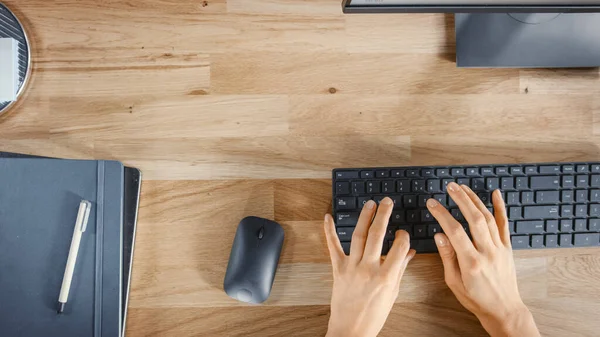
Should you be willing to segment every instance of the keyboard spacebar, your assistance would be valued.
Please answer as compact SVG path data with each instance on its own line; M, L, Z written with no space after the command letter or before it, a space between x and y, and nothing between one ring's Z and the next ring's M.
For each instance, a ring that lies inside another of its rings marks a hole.
M559 206L553 205L551 206L528 206L524 207L524 218L527 219L550 218L559 218Z

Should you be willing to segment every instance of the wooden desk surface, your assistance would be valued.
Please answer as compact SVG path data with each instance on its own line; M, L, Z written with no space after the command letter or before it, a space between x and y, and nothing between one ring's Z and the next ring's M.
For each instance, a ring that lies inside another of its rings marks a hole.
M330 209L330 171L333 167L595 160L600 159L600 83L598 70L468 70L455 68L453 18L449 15L341 15L340 0L62 0L9 0L5 3L19 14L33 40L34 72L29 90L17 108L0 118L0 145L3 150L62 157L117 159L143 170L144 176L127 332L127 336L319 336L325 333L332 280L321 224L322 215ZM522 294L545 336L597 336L600 326L600 249L516 252L516 261ZM476 319L458 304L442 281L442 265L435 254L415 257L405 276L399 298L381 336L467 336L484 334ZM221 286L237 221L249 214L272 218L284 225L287 239L271 298L262 306L245 306L227 297Z

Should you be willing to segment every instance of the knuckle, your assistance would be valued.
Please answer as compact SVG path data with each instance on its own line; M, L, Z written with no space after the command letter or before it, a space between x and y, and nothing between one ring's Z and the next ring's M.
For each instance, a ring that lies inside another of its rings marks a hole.
M480 225L485 224L487 223L486 219L484 215L480 213L477 213L472 216L472 218L474 223Z
M352 236L352 241L356 242L357 241L365 241L367 237L366 235L360 232L355 231Z

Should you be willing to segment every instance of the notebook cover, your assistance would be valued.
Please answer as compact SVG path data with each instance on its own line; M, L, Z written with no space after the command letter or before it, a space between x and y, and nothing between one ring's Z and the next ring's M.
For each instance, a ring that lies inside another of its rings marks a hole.
M122 238L124 171L122 164L112 161L82 161L43 159L13 159L1 158L0 163L0 304L0 325L4 336L90 336L99 337L118 336L121 332L121 306ZM92 202L92 210L87 229L83 236L67 305L64 314L56 314L56 307L78 207L82 198Z
M133 257L138 212L142 178L140 169L129 167L125 167L124 188L124 204L123 227L123 259L122 288L122 317L123 335L125 335L127 311L128 304ZM7 152L0 152L0 158L48 158L37 156Z

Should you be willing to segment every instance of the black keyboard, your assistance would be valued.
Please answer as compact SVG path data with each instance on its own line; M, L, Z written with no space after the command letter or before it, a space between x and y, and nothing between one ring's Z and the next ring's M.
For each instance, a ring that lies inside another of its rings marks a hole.
M344 250L348 255L352 235L362 206L369 200L380 201L388 195L394 202L394 210L391 216L382 252L385 256L394 239L395 231L402 228L411 235L411 247L422 253L438 252L432 237L442 229L426 208L426 200L433 197L450 210L451 214L460 222L470 235L468 225L457 206L446 193L446 185L451 182L468 185L492 211L491 192L498 188L502 191L507 207L513 249L563 248L568 247L600 247L600 163L546 163L540 164L477 165L467 166L404 167L390 168L333 169L333 205L337 231Z

